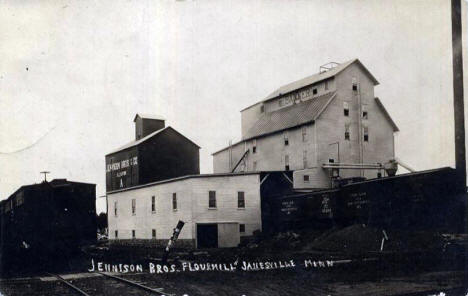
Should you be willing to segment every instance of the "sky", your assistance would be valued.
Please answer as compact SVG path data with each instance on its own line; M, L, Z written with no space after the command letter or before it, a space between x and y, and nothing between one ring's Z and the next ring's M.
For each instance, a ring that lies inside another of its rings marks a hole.
M400 129L396 137L396 156L416 170L454 165L453 108L450 1L443 0L421 1L351 1L129 1L114 0L110 1L0 1L0 188L0 199L5 199L22 185L42 182L41 171L50 171L49 179L58 178L97 184L97 212L105 210L105 178L105 154L134 139L134 117L137 112L162 115L170 125L200 146L200 167L202 173L212 173L212 153L240 138L240 110L264 98L280 86L318 72L320 65L330 62L344 62L357 57L381 83L374 90Z

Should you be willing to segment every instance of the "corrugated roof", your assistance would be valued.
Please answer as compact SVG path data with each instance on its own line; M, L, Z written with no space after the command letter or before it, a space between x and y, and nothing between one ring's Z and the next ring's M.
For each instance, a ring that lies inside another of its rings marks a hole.
M282 86L270 94L263 100L259 102L241 110L242 111L260 103L268 101L279 96L284 95L291 92L296 90L319 82L330 78L335 76L353 63L357 62L363 69L375 84L376 85L380 84L371 73L364 66L358 59L354 59L349 61L342 63L335 67L325 72L315 74Z
M271 133L287 129L314 121L320 114L335 96L335 92L330 92L330 93L314 98L304 102L280 109L276 111L264 113L245 134L243 140L246 140Z
M127 149L136 146L145 141L151 138L156 135L161 133L169 129L173 130L175 132L189 141L199 148L201 147L183 135L178 132L174 129L172 127L168 126L168 127L163 128L152 133L138 140L130 142L107 154L108 155Z
M229 173L202 174L192 175L188 175L157 181L131 187L120 189L115 190L106 192L107 194L111 194L126 191L133 190L141 188L148 187L161 184L173 182L185 180L193 178L206 178L219 177L223 177L230 176L228 177L236 176L255 175L259 175L264 171L253 171L251 172Z

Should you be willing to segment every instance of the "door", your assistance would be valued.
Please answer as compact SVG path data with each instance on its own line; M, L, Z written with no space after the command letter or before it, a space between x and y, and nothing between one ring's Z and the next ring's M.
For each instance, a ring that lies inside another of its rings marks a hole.
M218 228L217 224L197 224L197 248L217 248L218 246Z

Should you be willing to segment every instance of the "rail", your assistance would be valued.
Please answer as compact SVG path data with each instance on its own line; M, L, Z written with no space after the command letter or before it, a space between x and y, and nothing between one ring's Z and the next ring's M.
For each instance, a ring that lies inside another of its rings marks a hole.
M176 295L174 294L168 293L166 292L162 292L164 288L151 288L142 284L120 277L100 272L95 272L95 273L103 276L126 284L146 291L152 293L159 295L172 296ZM48 275L55 277L60 281L62 282L71 289L83 296L92 296L75 285L66 280L61 276L60 275L47 272Z

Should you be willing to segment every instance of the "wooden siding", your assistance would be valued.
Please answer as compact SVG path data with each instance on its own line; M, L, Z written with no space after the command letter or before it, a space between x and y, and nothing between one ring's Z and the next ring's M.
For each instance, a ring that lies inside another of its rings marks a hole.
M169 239L176 224L180 219L186 223L179 237L181 239L196 239L196 223L234 223L246 225L245 236L252 235L253 231L261 229L260 194L260 183L258 174L249 175L210 177L200 177L159 184L142 188L114 193L108 195L109 209L109 239L114 240L115 230L118 230L118 239L132 239L132 230L136 231L136 239L152 239L152 229L156 229L156 239ZM208 209L208 191L216 191L216 199L217 205L216 209ZM245 209L237 209L237 191L243 191L245 198ZM151 212L151 198L154 194L156 198L156 212ZM177 197L177 210L172 210L172 198L174 192ZM132 215L132 199L136 199L136 214ZM114 215L114 202L117 202L118 214Z

